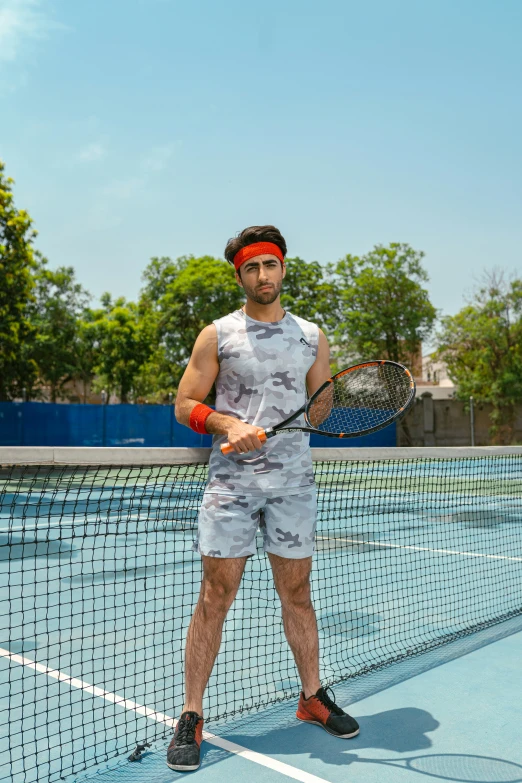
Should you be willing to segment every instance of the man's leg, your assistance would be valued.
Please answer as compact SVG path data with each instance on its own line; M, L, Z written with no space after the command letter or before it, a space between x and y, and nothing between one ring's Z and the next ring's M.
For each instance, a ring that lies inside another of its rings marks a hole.
M300 559L289 559L268 553L274 577L275 586L281 601L283 625L286 637L293 654L300 676L305 697L315 694L321 686L319 678L319 643L316 618L310 595L310 575L312 564L312 557Z
M255 551L256 522L251 502L245 502L246 498L222 497L210 494L204 497L199 516L197 540L193 547L200 553L213 551L226 557L202 555L203 576L199 598L188 630L185 651L185 703L167 752L167 765L177 771L193 771L200 766L200 750L203 737L203 696L220 646L223 623L237 592L248 556ZM229 557L232 545L237 552L237 543L243 536L244 545L239 557ZM245 534L249 522L252 529Z
M204 692L220 647L223 623L239 587L247 558L222 558L202 556L203 566L203 576L200 594L188 631L185 652L185 702L182 712L193 711L202 716L202 702Z
M317 623L310 595L310 585L309 581L312 558L296 559L288 559L269 553L276 587L281 600L283 621L285 633L294 656L302 684L302 690L296 715L300 720L321 726L332 735L343 738L350 738L359 734L359 726L356 720L342 710L321 686L319 678L319 651Z

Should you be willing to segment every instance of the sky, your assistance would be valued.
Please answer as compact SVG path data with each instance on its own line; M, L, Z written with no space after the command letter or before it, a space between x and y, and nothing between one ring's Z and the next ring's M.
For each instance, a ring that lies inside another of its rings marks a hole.
M273 223L284 233L290 255L327 264L349 253L362 255L378 245L400 240L423 252L431 300L443 315L460 310L485 270L503 269L509 274L522 273L522 0L495 0L266 0L263 4L240 0L0 0L0 155L15 182L15 205L28 210L39 233L36 244L52 266L74 266L79 281L97 298L104 292L136 299L143 270L152 256L222 255L227 239L248 225Z

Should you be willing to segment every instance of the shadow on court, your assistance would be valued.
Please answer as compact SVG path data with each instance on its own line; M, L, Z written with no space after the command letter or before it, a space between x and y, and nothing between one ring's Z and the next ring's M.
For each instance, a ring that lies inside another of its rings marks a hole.
M359 718L361 734L350 740L344 740L330 736L318 727L294 724L270 730L266 727L262 734L256 738L239 734L227 735L229 739L258 752L271 756L284 755L285 762L292 764L295 756L302 756L303 760L316 759L327 765L339 767L374 765L408 771L415 774L458 783L520 783L522 779L522 765L505 759L468 753L429 753L434 744L428 735L437 730L440 724L428 711L412 707L389 710ZM388 751L399 754L414 754L403 758L364 757L364 749L369 750ZM205 762L215 763L222 759L209 752ZM304 762L297 762L295 766L302 768Z
M319 727L295 722L285 727L270 728L263 722L263 732L256 738L238 733L227 734L227 738L263 754L270 755L282 753L290 758L294 755L305 755L310 758L317 758L328 764L348 764L352 762L344 755L349 751L367 748L375 748L402 753L429 749L433 745L428 735L439 727L439 722L429 713L424 710L412 707L395 709L359 718L361 733L353 739L345 740L330 735Z

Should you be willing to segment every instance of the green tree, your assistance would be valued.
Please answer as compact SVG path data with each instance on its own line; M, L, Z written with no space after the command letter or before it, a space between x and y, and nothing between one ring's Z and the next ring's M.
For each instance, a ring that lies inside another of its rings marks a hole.
M81 318L87 306L90 296L76 280L73 267L61 267L56 270L47 269L47 259L41 259L35 275L35 300L30 309L31 322L35 330L32 346L32 355L38 367L38 384L49 386L51 403L63 397L65 384L78 376L80 369L81 346L80 329Z
M145 284L140 294L139 306L142 312L149 320L154 333L154 348L148 359L142 366L136 381L137 389L140 397L152 402L164 402L168 399L168 395L176 391L182 372L179 366L167 357L166 335L168 331L165 327L169 315L165 313L164 298L168 288L174 281L189 260L189 257L181 257L175 260L167 256L151 258L142 276L142 280Z
M337 306L338 296L335 282L328 277L326 269L318 262L307 262L297 257L286 259L286 275L282 285L281 302L283 307L295 315L314 322L328 335L333 334L337 321Z
M243 290L236 283L233 268L225 261L208 256L197 258L185 256L174 261L169 258L152 259L143 276L145 286L141 294L140 307L155 314L156 348L144 370L142 377L146 389L147 378L156 373L160 387L175 392L191 354L196 337L203 328L214 320L240 307L244 300Z
M85 308L78 322L75 341L76 363L76 378L82 383L83 391L83 403L86 403L88 390L96 379L97 368L100 361L100 355L101 331L99 321L103 316L103 312Z
M22 387L32 387L37 371L36 363L27 350L34 332L28 316L28 309L32 300L34 284L32 273L36 266L35 253L33 245L37 233L32 227L33 221L25 210L15 208L12 190L14 180L5 176L5 164L0 160L0 401L12 399L21 394Z
M142 303L146 302L148 308L159 312L161 309L161 303L169 286L173 283L180 272L190 260L190 256L183 256L173 261L169 256L164 256L160 257L152 257L150 261L142 275L142 280L145 284L141 292L140 301Z
M147 317L136 303L128 302L122 296L113 302L110 295L106 293L101 297L102 309L90 312L90 339L98 351L98 360L95 368L97 376L94 385L97 390L104 388L110 393L117 393L122 403L126 403L137 398L139 391L135 386L142 367L149 359L154 350L155 340L154 322Z
M403 243L392 243L387 247L377 245L363 257L348 255L329 268L335 277L339 293L339 319L335 334L337 346L345 361L354 361L384 358L408 364L419 348L421 341L427 338L433 328L437 314L423 285L429 279L421 263L424 254Z
M500 273L488 273L476 292L471 302L456 315L444 317L437 338L437 349L435 357L445 362L450 376L457 386L457 396L466 402L472 395L477 403L491 403L493 408L490 434L494 442L508 445L513 439L516 406L522 404L522 279L516 279L507 284Z

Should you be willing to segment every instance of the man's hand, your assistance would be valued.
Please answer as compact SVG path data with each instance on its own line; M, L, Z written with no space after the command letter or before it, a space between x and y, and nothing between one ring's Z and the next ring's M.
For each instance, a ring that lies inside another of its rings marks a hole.
M208 431L214 434L226 435L228 442L235 452L239 454L244 454L261 448L263 444L258 437L258 433L263 432L262 428L243 422L233 417L221 414L217 412L212 414L207 418L206 425Z

